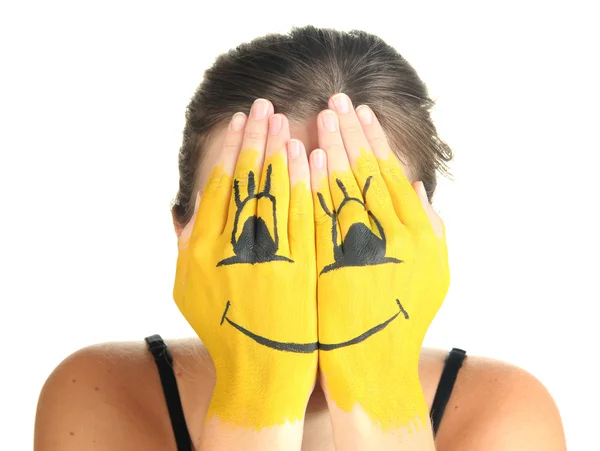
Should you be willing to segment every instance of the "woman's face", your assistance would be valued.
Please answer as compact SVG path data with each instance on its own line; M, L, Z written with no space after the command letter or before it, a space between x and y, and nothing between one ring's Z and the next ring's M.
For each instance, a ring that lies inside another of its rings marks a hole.
M209 176L213 168L217 161L226 132L227 123L221 129L214 133L212 138L204 150L204 154L201 162L194 192L199 191L203 191ZM304 144L308 155L314 149L319 147L317 131L317 117L316 115L305 122L301 123L290 122L290 132L291 138L295 138L301 140ZM404 170L411 183L415 181L413 175L411 168L401 163ZM182 228L175 223L175 229L178 236Z

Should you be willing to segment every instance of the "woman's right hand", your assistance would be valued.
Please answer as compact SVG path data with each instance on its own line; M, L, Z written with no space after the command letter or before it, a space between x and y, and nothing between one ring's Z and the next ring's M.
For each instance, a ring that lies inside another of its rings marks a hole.
M220 421L255 429L301 420L315 382L317 365L317 336L316 277L313 209L308 162L302 142L290 139L289 122L282 114L273 115L273 104L260 98L254 104L247 122L244 114L236 113L229 125L219 158L196 205L194 216L180 234L174 297L179 309L207 347L216 368L216 384L206 420L216 415Z

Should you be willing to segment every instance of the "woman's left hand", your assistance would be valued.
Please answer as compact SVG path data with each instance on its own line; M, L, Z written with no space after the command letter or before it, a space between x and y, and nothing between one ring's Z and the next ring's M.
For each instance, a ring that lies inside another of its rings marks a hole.
M392 152L379 123L370 109L364 105L357 109L364 120L360 120L347 96L339 94L330 99L330 110L321 112L318 122L319 144L324 151L317 149L311 154L311 174L315 208L318 281L318 303L319 363L324 391L342 411L350 412L357 403L365 414L384 429L394 429L420 421L423 426L429 419L418 375L418 365L422 343L427 330L444 299L449 286L449 271L444 225L429 203L421 182L411 185L399 161ZM335 103L335 99L347 101L347 107Z

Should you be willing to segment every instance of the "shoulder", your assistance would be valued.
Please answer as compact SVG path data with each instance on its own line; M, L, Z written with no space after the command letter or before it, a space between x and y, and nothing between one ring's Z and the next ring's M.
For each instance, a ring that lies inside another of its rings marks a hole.
M152 359L143 341L127 343L109 343L90 346L76 351L59 364L47 379L39 395L35 426L35 451L63 451L87 449L100 450L128 449L135 450L169 449L165 442L170 426L165 420L166 410L160 386L160 380Z
M466 451L484 449L491 451L520 450L565 451L566 447L562 423L558 409L550 393L540 380L526 370L510 363L487 357L477 356L467 354L460 371L438 432L436 443L440 449L458 449ZM437 380L441 372L447 351L441 354L435 350L424 350L424 355L429 355L432 362L437 362Z

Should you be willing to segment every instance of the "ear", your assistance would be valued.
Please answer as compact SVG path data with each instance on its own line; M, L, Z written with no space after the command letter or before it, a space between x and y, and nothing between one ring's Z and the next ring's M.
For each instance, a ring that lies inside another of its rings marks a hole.
M175 232L179 240L188 240L191 235L194 225L200 202L201 196L199 190L196 194L194 212L189 222L184 226L179 222L175 213L174 208L171 209L173 222Z

